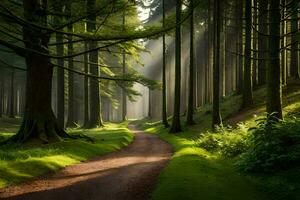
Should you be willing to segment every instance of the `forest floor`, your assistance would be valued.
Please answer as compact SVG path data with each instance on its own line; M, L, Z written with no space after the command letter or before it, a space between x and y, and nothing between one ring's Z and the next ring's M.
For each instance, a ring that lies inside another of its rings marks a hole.
M132 133L127 128L127 123L119 124L110 124L108 122L104 128L100 128L87 130L83 129L71 129L67 131L71 134L84 134L94 138L94 143L88 142L82 139L72 140L66 140L52 144L38 145L31 144L21 145L4 145L0 146L0 188L2 188L22 182L30 180L42 175L55 172L67 166L76 164L89 159L116 151L126 146L132 142L134 137ZM0 142L10 137L17 132L21 122L21 119L0 118Z
M196 125L189 127L182 123L183 132L176 134L169 134L167 129L164 128L160 121L145 120L134 122L142 129L151 134L155 134L172 145L174 149L174 154L169 164L161 174L152 198L155 200L195 200L199 199L212 200L300 200L300 181L295 177L299 177L300 167L297 167L271 174L249 174L238 170L235 164L236 158L228 158L223 156L218 152L212 152L199 147L198 142L199 138L211 131L211 105L206 105L198 110L195 116ZM227 131L238 129L239 124L246 129L256 125L255 119L265 114L265 105L266 95L265 88L261 88L255 91L255 105L247 110L240 110L241 100L241 96L233 94L223 99L221 105L224 127L229 127ZM284 116L291 115L300 113L300 86L298 82L290 84L288 89L284 87L283 100ZM185 122L185 116L182 116L182 122Z
M51 175L47 175L36 180L5 188L0 191L0 198L29 200L51 200L55 199L72 200L88 200L99 199L116 200L125 199L143 200L150 199L154 187L161 170L165 167L172 155L172 150L171 146L154 135L146 134L135 129L132 125L130 129L134 132L135 138L133 142L127 147L119 151L103 156L75 165L67 167L61 171Z

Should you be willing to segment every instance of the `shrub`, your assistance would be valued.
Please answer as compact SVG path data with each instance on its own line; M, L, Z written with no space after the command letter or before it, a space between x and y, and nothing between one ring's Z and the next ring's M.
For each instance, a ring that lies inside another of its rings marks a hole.
M242 155L240 161L237 163L239 167L246 171L259 172L270 172L287 168L292 165L300 162L300 118L289 118L284 121L279 121L279 122L272 120L272 115L267 118L262 118L257 121L257 126L249 131L252 133L251 141L251 145L249 149L246 153Z
M249 148L249 139L247 130L245 125L243 124L239 124L237 129L233 130L232 129L231 127L223 128L225 127L220 127L217 129L217 133L210 133L202 134L200 138L196 141L196 145L209 151L218 152L227 157L234 157L243 153Z

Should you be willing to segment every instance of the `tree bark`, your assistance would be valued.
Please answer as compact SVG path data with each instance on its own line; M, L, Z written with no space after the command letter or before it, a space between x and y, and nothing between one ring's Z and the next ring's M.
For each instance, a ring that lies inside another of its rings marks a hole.
M191 14L190 21L190 56L189 75L189 92L188 101L187 120L187 124L190 125L194 125L195 123L193 118L194 112L194 90L195 92L194 87L195 84L194 79L194 67L195 69L194 62L194 57L195 53L194 48L194 6L193 0L190 0L190 10Z
M181 127L180 118L180 109L181 103L180 105L181 95L181 14L182 10L181 6L181 0L176 0L176 23L175 44L175 72L175 82L174 103L174 109L172 125L170 131L170 133L177 133L182 131Z
M281 18L280 9L280 0L270 0L270 27L269 48L269 52L270 64L268 65L267 76L267 113L273 115L272 120L277 119L282 119L282 90L281 79L280 56L280 22Z
M3 115L4 107L4 77L3 73L4 73L2 69L0 69L0 119Z
M252 0L244 0L246 1L245 6L245 22L246 20L245 31L246 35L245 42L245 48L244 52L245 58L244 67L244 71L243 92L243 101L242 108L246 108L252 106L253 104L253 84L252 75L253 71L252 66L251 51L252 31L252 12L251 14L252 8Z
M166 77L166 37L164 33L163 36L163 60L162 77L162 122L165 128L168 128L169 126L169 124L167 118L167 94ZM166 15L165 4L165 0L163 0L162 5L163 3L163 27L165 27L165 19Z
M69 71L68 74L68 118L66 126L70 128L72 128L76 127L75 114L75 110L74 103L75 105L74 90L74 75L73 73ZM69 43L68 44L68 55L72 55L73 53L73 45L72 40L73 40L71 35L69 35L68 38L68 42L71 42ZM74 65L73 58L69 58L68 61L68 68L72 70L74 70ZM69 25L68 28L68 32L73 32L73 25ZM72 6L70 5L69 5L70 7ZM70 11L69 12L70 14Z
M291 33L292 31L291 40L291 66L290 64L291 70L291 75L293 78L298 80L300 78L299 73L299 64L298 45L298 35L297 37L298 29L298 15L297 2L299 1L293 0L290 12L292 13L291 26Z
M64 69L60 68L57 68L57 97L56 95L57 101L57 121L60 127L64 128L65 126L65 73ZM57 55L61 56L64 55L64 45L57 45L56 47ZM61 34L56 34L56 42L59 43L63 43L63 35ZM64 60L62 59L58 59L57 62L58 65L64 67ZM62 6L61 4L57 2L57 8L59 11L63 11ZM54 18L56 19L54 20L58 22L56 23L59 23L59 19Z
M89 123L89 79L86 75L84 78L84 118L83 127L88 127ZM88 63L89 57L88 59L88 54L84 54L84 70L87 75L89 72L89 67ZM89 43L85 42L85 50L89 49L88 48L88 44Z
M222 27L221 18L221 12L220 7L221 1L219 0L214 0L214 54L213 75L213 101L212 122L212 127L214 128L217 126L221 125L220 104L220 75L219 77L221 67L220 66L221 52L220 54L221 48L220 50L221 42L221 25Z
M53 68L48 57L32 52L27 52L26 59L25 57L27 68L26 93L26 102L25 111L22 124L17 134L9 140L12 141L22 143L31 140L38 140L47 143L57 141L63 138L71 138L59 125L53 112L51 105L51 90L52 84ZM35 29L31 29L28 27L23 27L23 34L24 40L30 42L25 42L25 47L43 53L48 54L47 48L48 46L50 36L43 33ZM40 1L36 0L24 0L23 3L25 20L33 22L45 23L47 19L46 9L47 5L45 4L40 5ZM42 2L46 4L46 1Z
M258 0L259 13L258 16L258 31L264 34L258 34L258 50L259 48L258 56L259 60L258 61L258 85L261 86L265 84L266 84L266 76L267 60L268 38L264 35L268 34L268 24L267 26L268 20L268 13L265 8L268 8L268 1L264 0Z
M15 118L15 71L13 68L10 73L11 77L10 75L10 98L9 102L10 107L9 112L9 118Z
M99 83L98 81L94 79L90 79L90 112L89 127L91 128L104 126L103 125L101 114L101 105L100 90ZM98 51L94 51L89 53L89 62L94 64L90 64L90 72L91 74L96 76L100 76L100 72L98 66L99 59L98 58ZM94 32L96 29L96 14L90 14L88 18L87 29L88 32ZM95 13L96 1L94 0L87 0L87 12L90 13ZM97 42L93 41L92 41L90 42L89 43L89 49L93 49L97 47Z
M125 89L122 89L122 120L125 121L126 121L127 117L127 97ZM124 76L126 73L126 54L125 50L123 50L122 61L122 72ZM123 23L123 30L125 31L126 16L126 12L124 10L122 19Z

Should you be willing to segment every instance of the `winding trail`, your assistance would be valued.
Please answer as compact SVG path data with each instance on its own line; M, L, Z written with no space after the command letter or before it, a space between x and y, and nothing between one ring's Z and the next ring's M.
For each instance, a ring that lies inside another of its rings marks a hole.
M138 130L133 126L128 127L135 133L135 140L127 147L117 152L112 153L108 155L96 158L92 160L68 167L55 174L41 177L36 180L32 181L0 190L0 199L25 200L146 200L150 198L158 177L161 171L167 164L172 154L172 149L170 145L164 142L154 135L146 134Z

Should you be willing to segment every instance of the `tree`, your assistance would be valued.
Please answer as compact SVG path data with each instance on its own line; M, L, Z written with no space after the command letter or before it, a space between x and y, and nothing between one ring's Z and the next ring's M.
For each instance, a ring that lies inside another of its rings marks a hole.
M194 0L190 0L190 6L189 4L190 13L191 17L190 15L190 57L189 76L189 93L188 100L187 119L187 123L188 125L192 125L195 124L193 117L194 111L194 83L195 85L194 78L194 36Z
M69 70L68 77L68 117L66 126L72 128L76 127L75 118L75 109L74 105L75 101L74 94L74 74L70 71ZM67 50L68 55L72 55L74 50L73 43L72 44L73 37L70 35L67 36L68 41ZM72 70L74 70L74 64L72 56L71 58L68 58L68 68ZM73 25L71 24L67 26L68 32L72 33L73 31ZM68 10L67 12L70 14L71 12L71 4L67 6Z
M1 118L3 114L3 110L4 96L4 77L3 73L5 72L1 69L0 70L0 118Z
M98 81L94 79L90 79L90 107L89 105L90 110L89 127L99 127L103 126L103 124L101 114L101 109L100 90L99 83ZM96 4L96 0L87 0L87 13L91 13L93 14L89 14L87 25L87 31L91 33L92 33L97 30L96 29L96 19L97 17L95 13ZM98 51L93 51L89 53L90 71L91 75L99 76L100 74L98 67L99 58L98 57ZM90 42L89 43L89 49L95 49L97 46L97 42L93 41L92 41Z
M163 55L162 78L162 121L165 128L168 128L169 126L169 124L167 118L167 99L166 82L166 36L167 35L163 34ZM166 10L165 7L165 0L162 1L163 21L163 27L165 27Z
M30 51L26 53L25 57L27 68L26 97L26 102L25 111L21 127L17 134L10 139L13 141L22 143L32 139L38 139L44 142L48 142L60 140L62 138L71 138L59 125L56 120L56 118L51 107L51 92L53 71L53 67L49 57L39 54L38 51L45 54L49 53L47 49L49 41L49 35L45 34L39 29L34 29L30 26L23 26L23 35L25 47L29 49L33 49L35 51ZM46 11L47 5L46 1L30 0L24 0L23 2L25 19L30 22L37 22L45 24L47 21L47 16Z
M244 66L243 95L243 101L242 108L246 108L251 106L252 104L253 106L253 90L252 69L251 47L252 35L252 0L244 0L246 1L245 6L245 22L246 20L245 32L246 36L245 37L245 48L244 52L245 58Z
M174 102L174 106L172 126L171 125L170 133L177 133L183 131L181 130L180 115L180 110L181 104L180 106L181 92L181 19L182 9L181 0L176 0L176 14L175 43L175 71L175 83Z
M213 74L213 99L212 124L213 128L220 125L221 124L220 105L220 75L219 77L221 67L220 66L221 52L220 54L221 48L220 50L221 42L221 25L222 27L221 20L221 11L220 7L221 5L221 1L219 0L215 0L214 3L214 53Z
M65 126L65 73L64 69L60 68L57 68L57 93L56 97L57 101L57 123L58 123L60 127L64 128ZM56 33L56 42L61 44L56 46L57 55L61 55L60 56L64 55L64 47L63 43L64 37L62 34ZM63 5L60 1L56 1L58 2L55 2L55 9L60 12L63 12ZM57 64L63 67L64 67L64 60L62 59L57 59ZM58 16L54 17L55 22L58 24L60 23L60 19Z
M10 93L9 106L10 104L9 113L9 117L11 118L15 118L15 103L14 105L15 99L15 71L13 68L10 73Z
M266 77L267 59L268 39L266 36L268 33L268 24L267 26L268 20L268 12L266 9L268 6L268 1L262 0L258 0L258 6L259 10L258 15L258 32L263 34L258 34L258 81L258 85L261 86L265 84L266 82Z
M272 114L275 119L282 119L282 89L281 78L280 55L280 23L281 19L280 6L280 0L270 0L270 12L269 16L270 24L269 49L269 59L270 59L267 71L267 113Z
M127 117L127 97L125 89L122 89L122 120L125 121ZM125 50L123 50L122 55L122 72L124 76L126 73L126 54ZM126 20L126 13L127 12L123 11L122 20L123 29L125 32Z
M290 63L291 69L291 75L294 79L298 79L300 78L299 73L299 64L298 45L298 22L298 1L294 0L290 3L292 4L290 8L291 16L291 60L290 58L291 65Z
M84 91L84 118L83 127L88 127L89 123L89 77L85 76L84 79L84 87L83 85ZM88 54L84 54L84 71L87 75L89 73ZM88 44L86 41L84 44L86 51L88 48Z

